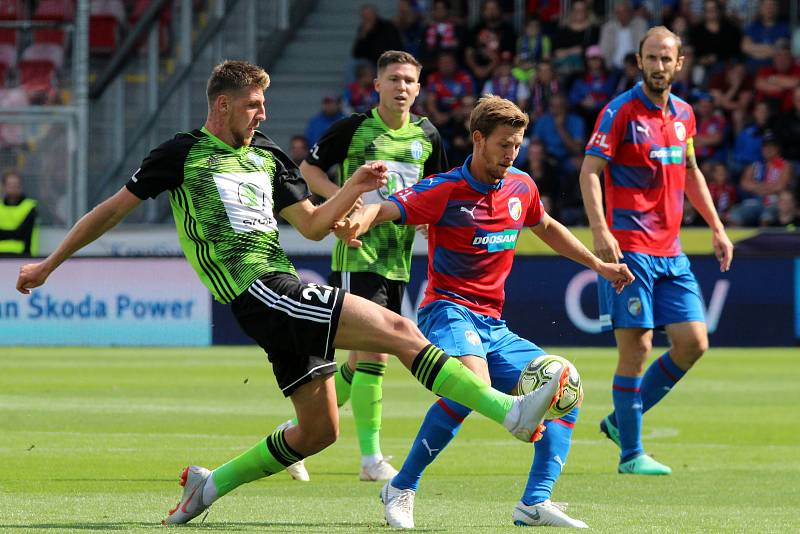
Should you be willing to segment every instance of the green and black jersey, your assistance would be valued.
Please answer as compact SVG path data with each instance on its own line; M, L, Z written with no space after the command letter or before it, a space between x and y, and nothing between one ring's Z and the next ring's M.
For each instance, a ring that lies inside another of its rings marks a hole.
M229 303L252 284L259 277L270 272L297 273L281 246L275 215L284 208L311 196L308 187L294 163L275 143L258 131L250 145L234 149L204 129L182 133L151 151L125 186L140 199L154 198L163 191L169 191L171 205L182 249L203 282L220 302Z
M342 181L346 180L364 163L379 160L385 162L389 170L389 179L387 185L379 190L364 194L363 198L366 203L377 203L388 199L391 194L414 184L426 176L447 170L447 161L439 133L427 118L411 115L409 121L399 129L390 129L380 117L376 108L366 113L354 114L333 124L312 149L306 161L310 164L326 170L334 165L339 165L339 176ZM359 238L363 244L360 248L350 248L340 241L336 242L332 255L332 270L350 272L373 272L392 280L407 282L410 276L411 252L415 233L414 228L389 222L377 226Z

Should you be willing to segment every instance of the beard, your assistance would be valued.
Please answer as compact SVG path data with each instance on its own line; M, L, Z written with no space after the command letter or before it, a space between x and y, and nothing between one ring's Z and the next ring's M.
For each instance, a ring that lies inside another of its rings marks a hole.
M674 73L671 75L664 73L660 79L655 79L652 74L645 75L644 80L645 84L650 91L654 93L663 93L669 90L674 79Z

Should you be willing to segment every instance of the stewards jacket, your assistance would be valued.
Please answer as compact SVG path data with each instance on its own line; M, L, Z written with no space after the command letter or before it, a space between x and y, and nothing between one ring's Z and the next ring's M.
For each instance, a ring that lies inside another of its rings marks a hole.
M37 204L35 200L23 197L17 204L11 204L6 198L0 205L0 256L13 256L30 257L37 255L38 243L38 227L36 223L37 213Z

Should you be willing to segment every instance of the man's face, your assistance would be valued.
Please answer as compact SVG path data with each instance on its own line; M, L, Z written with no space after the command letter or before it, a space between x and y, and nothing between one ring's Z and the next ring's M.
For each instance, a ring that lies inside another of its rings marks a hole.
M379 94L380 104L386 107L393 113L401 114L409 111L420 91L419 74L416 67L412 64L400 63L394 63L389 65L381 72L376 81L375 88Z
M290 143L290 147L289 154L291 159L296 162L301 161L307 156L308 152L308 148L306 144L303 140L299 139L295 139Z
M678 56L677 42L672 36L654 34L646 40L642 48L641 56L637 55L638 66L642 70L644 81L648 89L654 93L662 93L669 90L671 84L677 72L681 70L683 63L683 56Z
M240 92L221 96L227 100L221 104L222 110L227 116L227 124L234 142L233 147L236 148L249 145L260 122L266 119L264 93L260 88L254 87Z
M484 3L483 12L483 17L486 21L491 23L496 22L501 20L502 14L500 7L498 3L494 1L488 1Z
M507 125L499 125L488 137L484 137L480 132L474 132L473 137L474 149L487 174L496 182L503 178L505 174L516 158L523 140L524 128L517 128Z
M22 183L21 179L18 175L14 174L9 174L5 179L3 183L3 194L8 197L14 199L19 198L22 194Z

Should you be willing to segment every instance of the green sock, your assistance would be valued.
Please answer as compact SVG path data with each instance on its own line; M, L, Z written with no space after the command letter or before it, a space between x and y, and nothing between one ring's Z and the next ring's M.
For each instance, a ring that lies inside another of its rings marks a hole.
M350 397L351 393L351 385L353 381L354 371L350 369L347 361L345 361L339 368L334 377L337 400L337 405L340 407L344 405Z
M241 485L280 472L288 466L302 459L301 455L289 447L284 436L284 429L276 431L250 449L219 467L212 472L213 482L217 489L217 496L221 497Z
M380 454L380 430L382 414L382 382L386 367L386 363L371 361L362 361L357 363L356 371L353 376L351 394L351 404L362 456L376 455Z
M412 365L412 374L427 388L438 395L460 403L497 422L502 424L513 403L513 397L500 392L485 383L459 361L446 355L441 349L432 344L425 347L417 356Z

